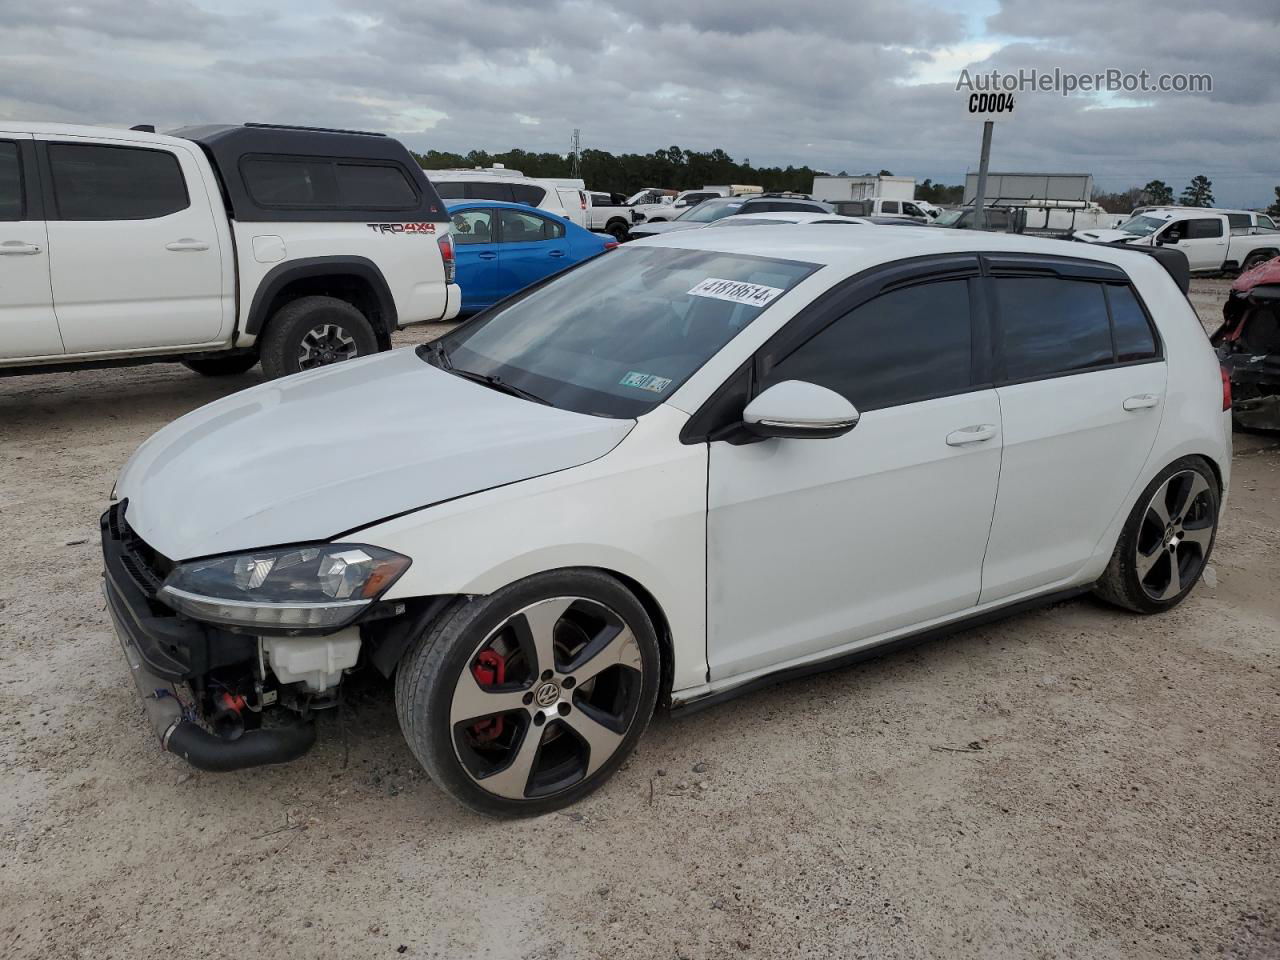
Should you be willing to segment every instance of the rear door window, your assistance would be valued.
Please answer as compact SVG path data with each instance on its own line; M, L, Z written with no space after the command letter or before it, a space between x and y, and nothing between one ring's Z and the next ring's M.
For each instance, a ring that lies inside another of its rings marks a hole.
M536 207L542 204L546 195L545 189L532 184L515 183L510 185L515 202L521 203Z
M88 221L153 219L166 216L187 208L190 204L185 181L177 157L169 151L110 145L50 142L47 147L57 217L63 220Z
M1105 288L1114 334L1116 358L1120 363L1154 359L1159 355L1156 339L1151 323L1131 288L1117 285L1109 285Z
M1112 364L1113 348L1107 305L1101 284L1092 282L1049 277L995 277L993 281L1006 379L1014 381L1032 379L1080 371Z
M433 185L441 198L446 200L453 199L465 199L465 183L458 181L433 181Z
M513 209L504 209L500 211L502 243L527 243L559 238L564 235L564 225L545 218Z
M890 200L882 201L882 212L886 214L900 214L900 205L898 201Z
M23 182L21 166L17 143L10 141L0 141L0 221L17 221L23 219L24 211Z
M861 305L831 323L767 371L760 389L789 379L816 383L838 392L863 412L966 391L972 386L972 324L967 280L957 279L916 285L885 293Z
M1202 239L1217 238L1223 235L1222 221L1218 218L1199 218L1185 221L1184 239Z

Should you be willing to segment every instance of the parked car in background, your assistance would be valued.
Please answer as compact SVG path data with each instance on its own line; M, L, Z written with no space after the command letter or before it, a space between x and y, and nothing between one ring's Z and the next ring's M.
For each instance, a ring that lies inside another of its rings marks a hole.
M172 360L210 377L243 373L259 362L270 378L386 350L396 329L409 324L452 318L461 307L444 205L410 153L399 142L383 135L259 124L188 127L163 136L147 130L0 121L0 374L41 372L75 366Z
M695 190L686 190L677 195L673 202L638 206L636 211L639 216L636 222L664 222L674 219L682 213L709 199L739 196L759 195L764 192L760 186L733 184L720 186L708 186Z
M890 217L915 221L922 224L929 222L933 219L920 204L913 200L890 199L878 197L856 200L843 200L827 201L836 212L846 216L879 217Z
M960 209L943 211L939 216L928 223L931 227L951 229L975 229L974 213L972 206ZM1009 232L1012 227L1016 227L1016 221L1013 216L1016 212L1006 207L985 207L984 212L984 221L982 229L988 232Z
M579 179L540 179L525 177L519 171L501 167L482 169L437 170L426 171L443 200L482 199L518 203L538 208L565 218L582 227L588 228L588 213L589 201L583 181Z
M1081 231L1073 235L1075 239L1093 243L1117 243L1138 246L1170 246L1185 253L1192 273L1211 273L1247 270L1280 255L1280 232L1262 227L1242 227L1240 233L1233 230L1231 217L1240 215L1217 212L1202 208L1177 207L1153 210L1131 219L1115 230Z
M146 441L121 472L101 526L107 607L160 746L209 771L294 760L315 741L314 717L339 705L349 672L363 668L393 679L396 713L409 748L442 792L485 814L534 815L572 804L606 782L634 750L657 707L693 708L1015 611L1088 592L1142 615L1168 612L1191 593L1210 558L1231 475L1231 423L1218 361L1189 302L1157 261L1122 248L996 235L967 238L924 230L801 227L686 231L627 246L520 294L429 344L243 391L179 418Z
M589 192L589 204L587 212L589 230L610 234L616 241L621 242L629 239L629 231L636 215L634 209L626 204L626 198L616 194Z
M524 205L490 201L465 201L448 203L457 263L457 282L461 289L461 314L473 313L555 273L618 246L618 242L609 236L587 231L567 219Z
M1234 421L1240 428L1280 430L1280 257L1257 265L1236 278L1223 308L1224 322L1212 336L1211 341L1230 380Z
M672 221L651 221L633 226L631 230L631 238L636 239L658 235L663 233L697 228L725 217L749 213L766 213L790 211L832 214L831 206L816 201L783 195L765 194L752 196L720 197L707 200L695 207L688 210Z
M642 189L626 199L623 205L634 207L651 204L666 203L672 202L679 192L672 190L652 187Z

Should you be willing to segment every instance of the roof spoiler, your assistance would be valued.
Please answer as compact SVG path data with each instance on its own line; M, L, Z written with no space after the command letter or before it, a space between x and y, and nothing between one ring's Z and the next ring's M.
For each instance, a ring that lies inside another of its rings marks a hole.
M1116 241L1107 245L1154 258L1167 272L1184 295L1189 295L1190 279L1189 261L1183 251L1162 247L1145 247L1133 246L1124 241Z

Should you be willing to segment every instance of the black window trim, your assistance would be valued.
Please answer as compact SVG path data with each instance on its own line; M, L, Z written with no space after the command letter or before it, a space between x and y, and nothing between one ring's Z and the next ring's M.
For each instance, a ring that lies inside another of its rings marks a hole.
M155 220L191 209L192 201L186 173L176 150L160 146L148 146L130 143L117 143L89 140L62 140L35 140L40 178L40 187L46 220L64 222L144 222ZM63 217L58 206L49 150L50 146L85 146L109 149L160 153L171 157L177 166L186 202L184 206L157 217L101 218L87 221Z
M1138 289L1126 272L1116 265L1083 259L1035 254L983 253L981 257L983 266L983 282L988 309L993 383L998 387L1009 386L1073 376L1082 376L1118 368L1165 362L1164 344L1158 328ZM1005 360L1003 348L1003 329L992 281L1001 277L1066 279L1096 283L1102 287L1112 348L1112 362L1089 367L1019 378L1005 377ZM1146 320L1153 337L1156 353L1154 357L1120 362L1118 358L1115 331L1115 322L1107 287L1123 287L1130 289Z
M393 213L418 210L423 202L423 195L418 184L401 163L391 159L376 159L296 154L246 153L238 159L238 172L251 201L262 210L307 211L351 210L357 209ZM389 168L397 170L413 195L414 201L396 205L362 203L358 205L345 201L339 196L334 203L313 202L297 203L264 202L254 195L252 179L246 174L245 164L254 161L308 163L328 163L334 168L335 184L337 175L336 169L339 165Z
M886 409L994 388L989 362L992 339L978 253L955 254L933 254L875 266L846 279L826 291L778 330L708 397L680 431L680 442L687 445L724 440L736 445L761 440L742 429L734 395L741 390L740 378L747 377L747 402L757 397L759 386L772 368L846 315L882 294L942 281L962 279L968 282L971 330L971 384L963 389L939 392L875 409Z
M33 145L32 139L0 138L0 143L14 145L18 170L18 187L19 205L18 216L13 219L0 218L0 222L10 223L25 222L42 219L40 197L35 176L28 176L28 171L35 172Z

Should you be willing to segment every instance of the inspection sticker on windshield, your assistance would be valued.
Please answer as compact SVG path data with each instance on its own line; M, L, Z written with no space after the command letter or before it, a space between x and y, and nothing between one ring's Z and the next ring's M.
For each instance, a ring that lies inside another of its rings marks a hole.
M673 380L654 375L630 371L618 382L622 385L657 393L665 391L671 384Z
M753 306L764 307L786 291L780 288L746 282L712 278L707 278L688 291L688 295L707 297Z

